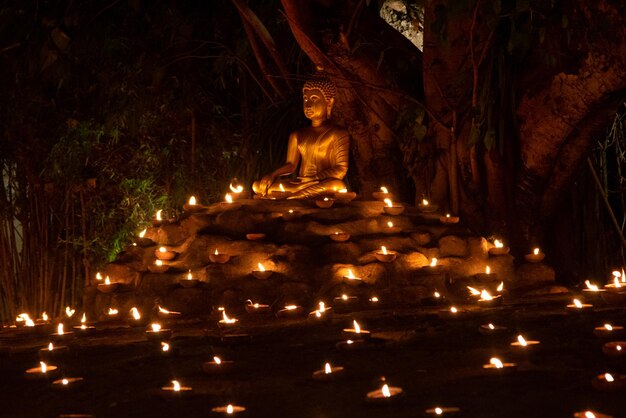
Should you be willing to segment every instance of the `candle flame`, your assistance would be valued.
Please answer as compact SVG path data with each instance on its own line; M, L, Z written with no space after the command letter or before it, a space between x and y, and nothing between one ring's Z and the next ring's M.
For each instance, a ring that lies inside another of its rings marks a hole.
M488 327L489 329L494 330L495 328L494 324L490 323L489 322Z
M238 194L242 192L243 190L243 186L239 185L238 184L235 188L231 182L229 186L229 187L232 192L236 194Z
M162 221L162 209L158 209L160 210L157 210L156 215L155 217L157 221Z
M426 199L422 199L422 205L427 206L429 205L429 201Z
M63 327L64 329L63 323L59 323L57 327L57 332L59 335L63 335L64 334L64 330Z
M47 364L44 362L40 361L40 368L42 373L46 373L47 371Z
M388 207L393 207L393 204L391 200L392 199L386 198L385 197L384 202L387 206Z
M71 309L68 305L65 309L65 312L68 318L73 316L75 312L75 309Z
M383 186L381 186L380 189L382 193L387 194L389 193L387 188Z
M526 345L527 347L527 343L526 341L522 335L518 335L517 339L520 345L525 347Z
M297 305L286 305L284 308L284 309L289 310L295 310L297 307Z
M493 299L489 292L487 292L484 288L480 294L481 296L481 300L485 300L488 301Z
M623 286L621 284L618 277L616 277L618 276L614 277L614 286L615 288L619 288Z
M217 356L214 356L213 359L215 363L219 365L220 364L222 363L221 359Z
M176 380L172 380L173 388L174 391L180 391L181 389L180 383Z
M329 362L325 363L325 374L330 374L332 373L332 369L329 363L327 363Z
M81 316L81 320L80 322L84 324L85 322L86 324L86 313L83 313L82 318Z
M153 332L160 332L161 328L162 328L160 324L156 323L152 323L151 326Z
M596 418L596 415L590 411L586 411L584 415L585 417L586 418Z
M193 278L191 271L189 269L187 276L187 280L192 280Z
M99 271L98 273L97 271L96 276L96 280L101 281L102 279L102 277Z
M387 221L387 225L390 229L391 228L394 226L393 222L389 221L388 223Z
M458 311L459 310L455 307L453 305L450 309L450 312L453 313L457 313Z
M227 405L227 414L233 414L234 412L234 408L232 404L228 404L230 405Z
M588 280L585 280L585 284L590 291L599 291L599 287L596 285L592 283Z
M614 382L615 379L614 378L610 373L606 373L605 372L604 377L607 382Z
M622 350L622 346L621 345L617 345L616 348L617 351L621 351Z
M437 266L438 259L434 257L431 259L430 266L430 267L434 267Z
M161 253L165 253L167 252L167 248L163 246L159 247L158 251Z
M228 324L232 324L236 322L238 320L235 318L229 318L227 315L225 309L223 312L222 310L223 318L223 322L227 323Z
M262 271L266 271L265 267L264 267L259 261L258 266L259 271L264 272Z
M445 216L446 218L450 218L451 216L448 212Z
M110 308L108 310L108 315L116 315L120 312L116 309Z
M500 240L496 239L494 242L495 247L498 248L503 248L503 244Z
M381 250L382 254L386 255L388 254L387 250L385 246L381 246Z
M279 183L279 188L281 192L285 192L285 190L282 183Z
M168 343L162 342L161 343L161 347L163 352L168 352L170 347Z
M361 333L361 329L359 325L356 320L353 320L353 324L355 332L356 333Z
M534 255L538 255L540 250L538 249L540 248L535 248L534 247L533 252Z
M46 312L43 312L42 315L42 320L44 321L48 321L49 317L48 319L48 316Z
M487 265L485 269L485 273L487 274L491 274L491 270L490 266Z
M504 288L504 284L502 280L501 282L497 288L498 293L499 292L502 292Z
M341 190L340 188L338 192L341 193L346 193L349 191L345 188L342 188Z
M490 364L494 365L496 368L500 369L504 367L503 363L497 358L494 357L490 359Z
M577 309L578 307L580 310L583 306L579 299L575 299L574 298L573 303Z
M158 258L155 262L155 265L159 266L163 266L163 261L159 259Z
M111 282L109 276L106 276L104 283L106 285L111 285Z
M195 196L191 196L189 199L188 204L191 206L198 204L197 203Z
M348 269L348 272L346 277L349 279L356 279L356 277L351 269Z
M326 310L325 303L323 302L319 302L318 305L318 311L320 312L324 312Z
M158 310L160 313L169 314L172 312L164 308L159 305L158 306Z
M481 292L474 288L470 286L467 286L467 288L469 291L471 295L476 296L481 294Z
M439 415L443 414L443 412L442 408L438 407L435 408L435 412L438 416Z
M381 387L382 395L385 397L391 397L391 394L389 388L387 384L384 384L382 388Z
M53 351L54 347L51 341L48 345L48 351Z
M348 300L348 296L346 294L342 294L341 298L345 301L346 300Z
M612 331L613 329L612 325L611 325L607 323L608 324L604 324L604 328L609 331Z
M379 300L379 298L375 296L374 296L368 300L372 301L370 302L377 303Z
M142 238L144 237L147 231L147 228L145 228L139 233L139 237Z
M440 298L441 296L439 292L437 291L436 290L433 294L434 297L436 298Z
M141 319L141 316L139 311L136 307L132 307L130 310L131 314L132 314L134 319L137 320Z
M232 197L230 193L227 193L225 196L225 201L230 204L230 203L234 202L233 201Z

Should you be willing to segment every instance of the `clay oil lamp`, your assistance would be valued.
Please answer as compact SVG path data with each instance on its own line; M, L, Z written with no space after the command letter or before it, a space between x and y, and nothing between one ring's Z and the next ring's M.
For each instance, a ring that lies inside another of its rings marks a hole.
M159 323L153 323L150 325L150 329L146 330L146 337L148 340L155 341L167 340L171 338L172 333L172 329L163 329Z
M74 332L70 331L71 332L65 332L63 323L59 323L57 327L57 332L52 334L49 336L52 341L58 343L67 342L72 340L75 336Z
M312 379L318 381L324 381L322 382L333 381L339 379L344 376L345 372L344 367L340 366L332 366L330 363L326 362L323 368L319 370L314 371L312 375Z
M424 198L420 204L418 204L418 208L421 212L428 213L434 212L438 209L438 205L432 204L426 199Z
M434 257L433 257L430 262L428 266L424 268L425 272L429 274L443 274L446 270L446 266L445 266L438 264L438 259Z
M224 328L226 329L235 327L238 321L238 319L228 317L225 310L223 311L222 312L222 319L218 321L218 325L220 328Z
M55 377L59 371L58 367L54 365L49 365L42 361L39 361L40 366L38 367L27 369L25 372L25 378L29 380L43 380Z
M250 233L246 234L246 239L253 241L263 240L266 236L266 234L264 233Z
M106 319L109 320L115 320L119 319L120 315L119 314L119 310L114 308L109 307L107 311L106 312Z
M230 259L232 257L228 254L223 253L219 253L217 248L216 248L214 253L209 254L209 258L211 262L218 264L222 264L227 263Z
M626 375L613 374L609 373L605 373L597 376L592 380L592 385L596 390L601 391L620 391L626 389Z
M277 311L276 316L278 318L296 318L302 316L302 315L304 311L303 307L298 305L291 304L289 305L284 306L284 308Z
M444 304L446 300L444 296L439 292L436 289L432 294L424 297L420 299L420 303L425 306L438 306Z
M441 406L441 407L438 406L433 408L427 409L424 413L426 417L446 417L460 415L461 410L457 407L445 407Z
M368 348L367 341L362 339L354 340L349 339L344 341L340 341L336 343L336 348L343 351L355 351Z
M405 209L403 205L399 204L394 204L391 199L387 198L383 200L385 204L383 208L384 213L394 216L398 215L404 212Z
M458 308L455 306L451 306L447 309L443 309L439 311L439 317L443 319L455 319L462 318L466 316L468 312L464 309Z
M623 326L614 326L606 322L603 326L599 327L595 327L593 332L596 337L603 338L611 338L620 337L625 334Z
M315 203L317 207L322 208L328 208L332 207L334 203L334 199L332 199L328 197L324 197L323 199L319 199L315 200Z
M486 282L491 281L491 273L492 275L491 267L488 265L485 266L485 271L474 274L474 277L480 282Z
M588 411L575 412L573 416L575 418L612 418L614 417L604 414L593 411L587 410Z
M480 325L479 329L479 333L486 336L493 335L503 334L507 332L508 328L504 326L497 325L492 323L490 323L486 324Z
M626 341L611 341L613 342L608 342L603 345L602 350L604 355L609 358L616 359L622 359L626 358Z
M228 416L226 417L241 415L245 414L246 408L242 406L229 404L228 405L215 407L211 409L213 415L218 416Z
M232 197L230 193L226 193L228 194L225 194L225 198L224 201L219 203L221 208L226 209L236 209L240 207L242 203L238 202L234 202Z
M381 262L386 263L392 262L396 259L397 255L397 252L393 251L387 250L385 246L381 246L381 250L376 252L375 255L376 259Z
M587 299L597 301L604 291L605 293L607 289L602 289L597 285L590 282L590 280L585 280L585 288L582 289L582 293L584 294L586 300Z
M154 227L158 227L163 225L163 224L167 221L163 220L162 213L162 209L158 209L156 213L154 218L151 219L151 222Z
M490 359L490 363L482 366L484 370L492 374L503 375L511 374L517 371L517 363L506 363L508 362L503 363L499 358L494 357Z
M382 186L381 188L380 186L380 191L374 192L372 193L372 197L374 200L383 201L388 198L392 199L393 195L389 193L388 189L386 187Z
M173 311L171 311L158 305L158 310L157 314L159 318L166 319L173 319L178 318L182 316L181 312Z
M543 252L539 251L541 250L537 247L533 249L532 253L526 254L524 256L526 260L530 263L540 263L545 258L545 254Z
M575 313L579 313L591 311L593 310L593 305L591 304L584 304L578 299L573 299L573 303L571 304L566 305L566 308L568 312Z
M196 278L194 278L190 270L189 270L186 276L178 280L179 285L184 288L192 288L197 287L200 281Z
M234 362L229 360L222 360L219 356L214 356L212 360L202 363L202 369L204 373L212 375L223 374L231 373L234 368Z
M98 283L97 287L98 291L102 292L103 293L111 293L115 291L119 286L120 282L112 282L109 277L107 275L103 283Z
M466 286L469 292L470 297L476 298L481 296L481 291L480 291L475 288L471 286Z
M303 214L299 211L294 211L293 209L289 209L287 212L282 214L282 218L285 220L289 221L292 220L297 219L302 216L300 215Z
M195 196L191 196L189 199L187 204L183 205L183 209L185 212L192 213L197 212L203 209L203 207L197 203L197 198L196 200Z
M367 393L366 398L366 403L374 405L386 405L393 404L399 401L403 396L404 392L402 388L398 387L389 386L385 383L381 388Z
M518 340L510 343L510 348L517 353L522 354L528 354L533 353L537 349L540 344L540 341L532 340L526 340L522 335L518 335L517 339Z
M379 305L377 304L381 301L380 300L377 296L373 296L368 299L368 301L373 305Z
M246 301L245 309L247 313L252 314L261 315L265 315L271 313L271 306L267 304L254 303L251 299Z
M177 253L174 251L168 250L166 247L162 246L155 250L155 255L157 259L164 261L170 261L177 257Z
M279 190L273 190L269 195L270 199L276 200L277 199L283 199L290 195L291 193L286 191L282 183L279 183Z
M393 234L400 232L402 229L401 227L395 226L393 222L392 221L388 221L382 232L384 233Z
M147 323L147 318L142 317L141 313L140 312L136 307L132 307L129 311L130 315L127 319L127 323L131 326L138 326L142 327L146 325Z
M69 348L66 346L55 346L51 341L46 347L39 349L38 353L40 360L44 361L48 361L62 359L66 357L69 352Z
M262 263L259 262L257 265L258 269L252 271L252 274L256 279L261 280L267 280L273 273L273 271L265 268Z
M238 182L235 178L229 185L229 190L230 188L232 198L235 200L246 199L249 197L249 193L245 191L244 192L244 187L240 184Z
M334 232L334 233L329 235L329 236L332 241L339 242L344 242L349 240L351 236L347 233L341 232Z
M350 202L355 199L357 195L355 192L349 191L345 188L342 188L335 192L334 197L334 199L340 203L346 204Z
M248 334L244 333L229 333L221 336L220 339L221 343L225 345L234 346L239 346L249 344L252 340L252 336Z
M191 387L181 386L180 382L176 380L172 380L170 386L161 387L161 394L164 398L175 399L179 398L184 397L192 393L193 389Z
M480 294L480 297L477 302L478 302L479 306L486 307L491 307L498 306L502 304L502 295L498 295L492 296L487 290L483 289Z
M343 294L341 295L333 298L333 305L337 311L346 312L351 310L359 304L359 300L358 296Z
M444 216L442 216L439 218L440 222L441 223L445 225L452 224L456 224L459 222L460 218L457 216L452 216L448 213Z
M52 388L58 390L74 390L79 388L83 386L84 382L84 378L80 377L66 377L61 379L55 380L52 383Z
M154 242L150 239L145 237L147 230L145 227L137 236L135 239L135 244L141 247L145 247L153 245Z
M613 273L613 281L610 283L605 285L604 287L607 291L616 292L625 292L626 290L626 284L621 281L619 272L615 271Z
M343 334L348 338L354 340L362 340L369 339L371 335L371 332L367 330L361 329L360 325L358 324L356 320L353 320L353 328L343 328Z
M489 249L489 254L493 256L496 256L505 255L509 253L510 249L508 246L504 246L503 242L498 239L494 240L494 245L495 246Z
M169 265L164 263L163 260L157 259L156 259L154 263L155 264L150 264L148 265L148 269L153 273L164 273L169 270Z
M361 284L363 283L362 278L355 276L352 269L347 269L347 274L343 276L343 281L348 284L355 285Z
M86 336L95 333L96 329L95 326L87 325L87 321L85 312L82 316L81 319L81 325L75 326L73 326L73 328L77 334L77 335L82 336Z
M325 302L318 302L318 309L315 310L309 313L308 317L309 321L314 322L329 322L332 318L332 307L326 307Z

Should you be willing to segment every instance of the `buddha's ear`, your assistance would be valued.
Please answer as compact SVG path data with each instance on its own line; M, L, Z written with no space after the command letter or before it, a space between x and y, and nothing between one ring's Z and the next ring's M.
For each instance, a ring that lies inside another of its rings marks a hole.
M332 98L331 99L327 101L327 118L330 118L331 116L332 110L335 100L336 99Z

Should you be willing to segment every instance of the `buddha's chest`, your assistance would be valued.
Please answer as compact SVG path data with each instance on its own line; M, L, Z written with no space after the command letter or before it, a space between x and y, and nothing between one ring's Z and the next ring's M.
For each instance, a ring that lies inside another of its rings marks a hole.
M313 135L307 135L303 138L299 138L298 145L298 149L304 160L314 156L318 158L325 156L332 142L332 137L322 132L321 134Z

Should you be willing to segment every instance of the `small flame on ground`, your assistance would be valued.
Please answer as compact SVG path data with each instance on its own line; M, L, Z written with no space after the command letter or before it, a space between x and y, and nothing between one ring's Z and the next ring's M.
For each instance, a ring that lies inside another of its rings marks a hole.
M102 279L102 277L99 271L98 273L97 271L96 276L96 280L101 281Z
M387 206L388 207L393 207L393 203L392 203L391 199L387 198L383 200L385 201L384 202Z
M231 182L229 186L229 187L232 192L236 194L238 194L242 192L243 190L243 186L239 185L238 184L235 188Z
M192 280L193 278L191 271L189 269L187 276L187 280Z
M116 309L110 308L108 310L108 315L116 315L120 312Z
M385 397L391 397L391 394L389 388L387 384L384 384L382 388L381 389L382 395Z
M155 217L157 221L162 221L162 209L158 209L160 210L157 210Z
M370 302L377 303L379 300L379 298L375 296L374 296L368 300L372 301Z
M284 309L289 310L295 310L297 307L297 305L286 305L284 308Z
M161 343L161 347L163 352L168 352L170 347L168 343L162 342Z
M130 310L131 313L134 319L137 320L141 319L141 316L139 311L136 307L132 307Z
M81 320L80 322L84 324L85 322L86 324L86 313L83 313L82 318L81 316Z
M389 221L388 220L387 225L390 229L391 228L394 226L393 222Z
M214 363L218 364L218 365L222 363L221 359L217 356L215 356L213 357Z
M538 255L540 250L538 249L540 248L535 248L534 247L533 252L534 255Z
M325 369L324 367L325 374L331 374L332 370L332 369L329 363L325 363Z
M161 329L162 328L160 324L156 323L152 323L151 326L153 332L159 332Z
M339 189L338 192L341 193L346 193L349 191L345 188L341 188L343 189Z
M487 274L491 274L491 270L490 266L487 265L485 269L485 273Z
M437 266L438 259L434 257L431 259L430 266L430 267L434 267Z
M42 373L46 373L47 371L47 364L45 362L41 362L40 360L40 369Z
M145 228L139 233L139 237L142 238L144 237L147 231L147 228Z
M111 285L111 282L109 276L106 276L104 283L106 285Z
M435 409L435 413L438 415L440 415L444 412L443 411L440 407L436 407Z
M65 314L66 312L67 317L72 317L74 315L75 311L75 309L71 309L68 305L65 309Z
M281 192L285 192L285 191L284 187L282 183L279 183L279 188Z
M342 294L341 298L343 299L341 300L348 300L348 296L346 294Z
M389 193L387 188L383 186L381 187L380 188L381 192L385 194L388 194Z
M493 298L490 294L490 293L483 289L481 293L480 292L481 297L481 300L485 300L488 301L493 299Z
M496 239L494 242L495 247L498 248L503 248L503 244L500 240Z
M160 246L158 250L160 253L164 253L167 252L167 248L162 246L161 247Z
M490 364L494 365L495 367L499 369L504 367L503 363L497 358L496 359L495 357L490 359Z
M62 380L62 384L64 385L68 385L69 383L68 379L64 378Z
M57 332L59 335L63 335L64 334L64 330L63 327L64 329L63 323L59 323L57 328Z
M429 205L429 201L426 199L422 199L422 205L427 206Z
M51 341L48 345L48 351L53 351L54 347L52 342Z
M223 312L223 322L229 324L231 324L237 322L237 319L235 318L229 318L227 315L225 309Z
M499 292L502 292L504 289L504 283L502 280L501 282L497 288L498 293Z
M434 297L436 298L440 298L441 296L441 294L437 291L436 290L433 294Z
M361 329L359 325L356 320L353 320L353 324L355 332L356 333L361 333Z
M458 311L458 309L457 308L453 306L453 307L450 308L450 312L453 313L457 313Z
M264 267L259 261L258 266L259 271L264 272L262 271L266 271L265 267Z
M611 325L607 323L608 324L604 324L604 328L609 331L612 331L613 329L612 325Z
M181 389L181 387L179 382L175 380L172 380L173 388L174 391L180 391Z
M225 196L225 201L230 204L231 203L233 202L232 195L231 197L230 193L227 193Z
M381 250L382 254L387 255L388 253L388 252L385 246L381 246Z
M590 291L599 291L599 287L596 285L592 283L588 280L585 280L585 284Z
M596 416L593 412L589 411L586 411L584 414L585 418L596 418Z
M474 288L470 286L467 286L468 290L469 290L470 294L476 296L481 294L481 292Z
M191 206L198 204L197 203L195 196L191 196L189 199L188 204Z
M518 335L517 339L520 345L525 347L526 345L527 347L527 343L526 341L522 335Z
M608 382L614 382L615 379L614 378L610 373L605 373L604 375L604 379Z
M163 266L163 261L159 259L158 258L155 262L155 265L159 266Z
M232 404L228 404L230 405L227 405L227 414L233 414L234 410L234 408Z
M319 302L318 305L318 311L320 312L324 312L326 310L325 303L323 302Z
M158 306L158 310L160 313L169 314L172 312L164 308L159 305Z
M488 327L489 329L494 330L495 328L494 324L490 323L489 322Z
M578 299L574 299L573 302L573 303L577 309L578 307L579 309L583 307L582 303Z
M48 321L49 318L46 312L43 312L42 315L42 320L44 321Z

